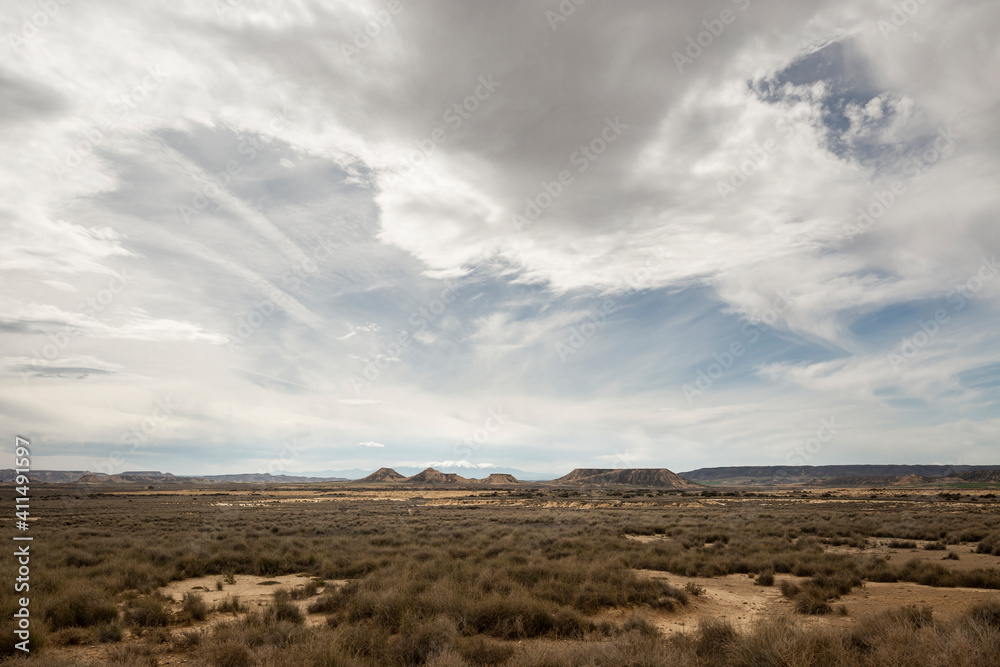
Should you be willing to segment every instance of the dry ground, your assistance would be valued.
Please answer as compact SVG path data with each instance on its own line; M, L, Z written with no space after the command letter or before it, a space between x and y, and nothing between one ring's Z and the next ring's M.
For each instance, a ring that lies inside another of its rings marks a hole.
M272 488L250 485L227 488L74 488L50 484L40 489L34 507L33 613L46 645L28 662L43 664L198 665L236 667L256 665L509 664L617 664L628 655L662 656L663 664L740 664L727 651L738 644L708 639L699 628L707 621L729 622L746 640L792 619L784 638L812 632L852 633L871 624L867 616L913 606L933 608L934 625L893 617L918 642L942 643L926 633L959 632L976 639L969 655L989 649L993 630L963 631L971 604L1000 601L1000 521L1000 505L984 491L957 501L934 491L895 490L872 499L872 490L842 489L804 494L799 490L701 495L613 489L565 490L537 486L514 489L416 489L330 485ZM781 582L793 582L847 613L801 614L798 600L782 594ZM163 626L136 621L133 606L144 600L159 601L168 619ZM185 616L184 594L197 592L210 610L204 621ZM283 621L273 591L297 591L288 602L302 618ZM847 665L873 659L879 648L851 657L858 641L843 639ZM239 613L213 611L234 595L245 608ZM846 591L833 593L828 577L846 577ZM757 576L774 571L774 586L755 585ZM895 540L913 541L914 549L889 545ZM662 664L655 656L635 664ZM923 547L945 541L944 551ZM995 637L1000 648L1000 610Z

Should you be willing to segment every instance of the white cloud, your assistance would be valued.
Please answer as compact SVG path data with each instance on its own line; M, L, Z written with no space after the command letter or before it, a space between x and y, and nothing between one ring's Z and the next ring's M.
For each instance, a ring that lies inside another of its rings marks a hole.
M163 395L186 397L175 419L149 439L147 454L165 460L194 441L229 453L234 443L270 444L300 431L335 444L336 457L366 465L351 444L367 437L392 442L410 458L478 467L623 460L690 468L713 461L783 461L787 448L833 410L852 424L824 455L849 460L912 451L933 459L952 436L972 458L987 452L996 350L997 283L985 284L915 361L898 373L884 359L1000 248L997 211L999 53L993 46L996 5L924 6L900 31L884 37L875 25L889 10L866 2L750 3L735 23L681 73L671 57L711 14L697 3L587 4L553 34L536 2L510 2L498 13L412 5L370 46L348 60L340 48L383 4L374 0L270 7L242 4L221 13L202 3L69 4L0 68L6 158L1 165L0 352L6 373L32 373L3 394L2 424L14 431L31 418L53 445L72 451L80 442L112 444ZM739 325L763 319L763 338L693 406L679 390L740 335ZM605 297L623 304L565 364L554 351ZM518 233L511 218L553 187L563 169L573 177L534 224ZM904 188L863 233L847 239L843 230L899 180ZM512 417L471 452L456 450L499 404ZM842 68L813 81L809 53L844 43ZM456 126L445 114L474 93L483 75L501 84ZM616 117L627 127L592 160L573 160ZM16 32L36 4L21 0L0 21L3 33ZM445 304L442 279L456 279L464 288ZM109 279L128 274L130 285L108 299ZM925 157L940 131L952 139L932 160ZM395 178L416 154L414 173ZM38 363L46 344L60 348Z

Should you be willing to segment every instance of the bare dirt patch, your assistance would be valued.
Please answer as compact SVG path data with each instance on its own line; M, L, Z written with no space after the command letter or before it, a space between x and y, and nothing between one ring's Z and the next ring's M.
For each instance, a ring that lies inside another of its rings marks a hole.
M304 588L311 579L307 574L293 574L271 577L265 577L250 575L235 575L235 583L231 584L224 583L221 591L217 590L216 582L225 580L222 576L214 575L175 581L160 589L161 593L175 602L178 609L185 592L199 593L210 608L214 608L220 603L228 598L238 596L241 603L251 610L268 605L271 601L275 590L282 588L292 591ZM231 619L234 615L213 613L209 618L219 620ZM295 600L305 615L309 599ZM325 583L326 587L341 585L347 581L334 581Z
M744 574L737 574L711 578L679 576L657 571L637 570L640 575L666 581L675 587L683 588L690 582L705 589L700 596L689 595L689 604L669 612L656 612L653 616L653 622L665 634L691 631L697 628L699 621L711 619L728 620L737 628L746 629L755 621L793 612L791 602L783 597L777 587L756 586L753 579ZM806 578L782 577L798 582Z
M229 584L224 582L225 577L213 575L174 581L158 591L172 602L166 604L172 613L181 612L183 596L188 593L198 593L211 610L205 621L190 621L160 629L143 631L141 637L133 628L127 629L121 644L95 644L54 647L50 649L55 655L92 664L110 664L113 652L126 645L154 646L187 633L207 633L218 624L233 621L252 611L259 611L271 603L275 590L302 591L312 579L306 574L292 574L272 577L248 575L235 575L235 583ZM329 588L344 584L347 580L336 580L327 582L312 596L290 601L302 611L307 628L325 625L325 616L321 614L309 614L307 607L315 598ZM191 660L188 654L157 651L158 665L172 665L189 664ZM223 601L238 596L243 611L236 613L216 611L217 605ZM217 590L216 581L223 581L223 590ZM158 632L161 640L154 640Z
M794 615L797 621L807 626L849 627L860 617L896 609L902 606L930 606L936 618L951 618L968 609L971 604L1000 599L1000 591L965 588L936 588L908 582L885 583L869 582L831 604L846 607L847 615L835 613L819 616L809 616L795 613L791 601L781 595L778 585L783 579L799 584L809 579L777 574L774 587L757 586L751 577L736 574L712 578L679 576L657 571L637 570L640 575L663 580L678 588L693 583L705 589L701 596L689 596L688 604L673 611L652 613L653 623L665 634L694 631L701 620L717 619L726 620L741 630L747 630L757 621L784 615ZM608 618L627 615L627 610L615 610Z

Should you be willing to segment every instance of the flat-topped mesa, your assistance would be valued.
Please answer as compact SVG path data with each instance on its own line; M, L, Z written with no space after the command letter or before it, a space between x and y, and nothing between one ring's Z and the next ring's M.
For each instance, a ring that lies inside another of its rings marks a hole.
M405 481L412 484L446 484L473 483L473 480L468 479L452 473L443 473L433 468L428 468L423 471L411 477L405 479Z
M834 477L815 481L813 484L831 487L854 487L893 486L914 486L930 484L947 479L939 477L930 477L914 474L902 476L898 475L892 476L848 476Z
M700 488L699 484L685 479L665 468L600 469L579 468L566 475L553 481L554 483L573 484L590 484L599 485L610 484L679 489L691 489Z
M494 473L479 481L484 484L517 484L520 482L512 475L510 474Z
M356 481L364 483L374 483L399 482L406 479L403 475L390 468L383 467L364 478Z
M125 481L126 480L119 475L99 475L87 472L81 476L75 481L79 483L116 483Z

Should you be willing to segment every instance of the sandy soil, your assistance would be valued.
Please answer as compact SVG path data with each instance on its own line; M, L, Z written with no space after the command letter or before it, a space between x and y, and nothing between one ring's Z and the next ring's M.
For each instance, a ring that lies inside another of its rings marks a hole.
M246 575L235 575L236 584L223 584L223 591L216 590L216 582L221 581L222 577L214 575L171 582L159 592L175 601L178 609L184 594L188 592L199 592L207 604L212 607L232 596L238 596L241 602L250 609L266 606L270 601L276 588L284 588L291 590L304 588L310 580L309 575L299 574L265 577ZM233 614L213 614L209 617L221 620L231 619ZM305 614L310 599L295 601ZM325 586L336 586L347 582L343 581L326 582Z
M689 596L689 604L671 612L655 612L652 617L657 627L667 635L678 632L693 631L701 619L725 619L743 630L756 620L791 614L802 624L841 627L850 626L861 616L911 605L930 605L936 618L948 618L964 611L975 602L1000 599L1000 592L966 588L934 588L911 583L867 583L832 604L846 607L848 615L805 616L794 612L791 602L782 597L777 584L783 580L802 582L809 579L777 574L775 587L756 586L753 579L744 574L712 578L678 576L656 571L640 570L641 575L663 580L680 589L692 581L706 590L701 596ZM609 613L608 618L629 615L624 609Z
M180 602L186 592L199 592L211 609L227 597L238 596L246 609L251 610L266 606L271 601L274 590L281 588L291 590L304 588L311 578L304 573L271 577L263 577L247 575L236 575L234 584L223 584L223 591L216 590L216 581L222 578L214 575L175 581L160 589L160 593L173 600L172 611L180 611ZM108 653L116 648L114 644L92 644L81 646L51 647L51 652L55 655L96 664L108 664ZM212 611L205 621L162 628L170 636L177 636L183 633L207 631L219 623L235 620L239 615ZM291 601L297 605L305 616L305 626L322 625L326 620L324 614L308 614L307 607L315 597ZM157 655L160 665L182 665L193 661L189 655L167 652ZM322 594L327 588L344 584L346 580L327 581L318 591L316 595ZM134 637L129 629L123 644L130 641L145 641Z

